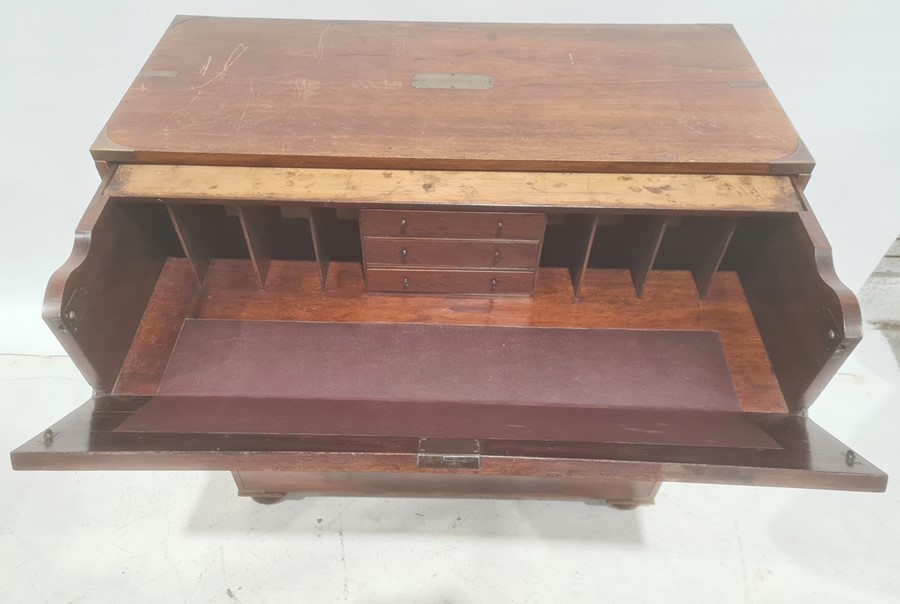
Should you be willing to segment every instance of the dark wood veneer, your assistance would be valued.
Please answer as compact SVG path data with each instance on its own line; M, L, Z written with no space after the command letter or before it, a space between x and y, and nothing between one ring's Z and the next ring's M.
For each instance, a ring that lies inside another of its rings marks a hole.
M803 416L777 414L743 414L783 447L769 449L551 442L545 441L491 440L480 442L482 462L478 476L520 476L638 481L713 482L735 484L884 491L886 475ZM148 399L92 399L49 429L55 435L49 441L41 433L11 454L15 469L87 470L92 469L224 470L255 471L428 473L416 467L419 438L402 437L302 436L211 434L132 434L115 431ZM433 470L432 473L473 475L471 470Z
M710 25L568 25L295 21L264 19L193 18L173 25L159 43L92 148L95 159L129 163L346 167L357 169L469 169L580 172L722 173L753 174L810 172L812 162L799 137L736 33ZM419 72L448 72L491 75L494 84L491 90L414 89L410 79Z
M293 489L308 493L561 497L605 499L619 508L650 503L663 480L884 491L887 476L806 418L806 410L862 336L857 299L836 278L830 249L803 193L814 163L735 32L723 26L431 24L193 18L173 22L91 149L103 181L79 224L71 257L50 279L42 314L94 391L94 398L11 454L15 469L152 469L232 471L240 493L271 503ZM488 87L421 88L418 74L441 71L493 82Z

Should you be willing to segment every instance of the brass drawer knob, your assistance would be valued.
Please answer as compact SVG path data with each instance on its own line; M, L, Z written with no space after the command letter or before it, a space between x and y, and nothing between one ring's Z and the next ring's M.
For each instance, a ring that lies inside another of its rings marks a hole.
M404 290L408 290L410 286L409 278L405 277L402 280L402 289Z
M501 251L498 249L494 251L493 260L493 264L497 265L498 264L499 264L502 259L502 255Z
M401 263L405 263L407 262L408 254L408 250L404 248L400 250L400 255Z
M496 278L492 278L490 284L490 290L492 293L496 291L499 286L499 282Z
M406 226L407 224L405 219L404 219L400 221L400 234L406 234Z
M502 221L498 221L497 225L497 229L496 233L498 237L502 236L503 232L503 225Z

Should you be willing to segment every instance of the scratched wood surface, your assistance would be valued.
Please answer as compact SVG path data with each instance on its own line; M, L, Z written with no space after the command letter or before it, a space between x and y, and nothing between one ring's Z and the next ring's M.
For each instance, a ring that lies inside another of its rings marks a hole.
M432 204L495 207L564 208L607 208L617 210L653 211L657 210L680 211L793 212L801 209L797 194L787 176L643 174L618 174L498 172L318 169L297 169L270 167L230 167L126 164L119 167L105 192L112 197L155 199L207 200L213 202L240 201L244 204L299 201L335 204L427 205Z
M175 20L125 95L91 152L98 161L373 168L729 173L809 173L813 161L737 34L727 25L553 25L309 21L195 17ZM490 90L414 88L413 76L422 73L480 74L493 78Z

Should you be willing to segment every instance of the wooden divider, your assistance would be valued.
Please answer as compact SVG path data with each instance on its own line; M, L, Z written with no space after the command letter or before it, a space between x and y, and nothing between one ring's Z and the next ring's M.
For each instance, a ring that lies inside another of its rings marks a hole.
M329 238L326 232L329 226L336 218L335 213L331 210L324 208L312 208L310 211L310 226L315 256L320 278L322 291L325 291L330 260L331 256L328 247Z
M202 289L212 258L212 246L215 235L213 227L207 218L210 208L205 206L167 205L166 207L179 240L186 256L190 263L199 285Z
M666 221L665 216L631 216L626 218L623 224L630 247L629 268L634 285L637 297L641 298L650 272L656 257L665 231Z
M670 217L666 225L663 238L653 265L653 270L690 270L700 298L705 299L709 293L714 276L727 250L737 224L737 218L729 218L705 216L687 216L683 217Z
M574 226L573 235L575 241L575 245L583 251L580 259L580 263L570 267L570 272L574 289L574 297L577 302L579 297L584 275L586 271L598 225L599 216L585 217Z
M215 258L246 258L245 250L249 255L259 287L265 287L272 258L284 258L279 254L292 254L284 249L286 243L305 235L291 232L296 226L288 224L295 221L284 218L278 206L246 205L234 206L194 205L165 205L184 252L190 263L199 285L203 287L211 261ZM320 278L320 287L324 291L332 254L329 249L330 230L336 218L334 211L326 208L311 208L308 215L308 220L314 256ZM230 224L228 216L235 216L239 219L240 233L235 232L236 222Z
M665 215L597 215L595 220L591 242L586 251L585 264L586 268L617 269L628 269L638 298L642 297L644 288L662 241L666 223Z
M737 219L709 219L706 228L698 229L697 235L700 252L697 264L691 268L700 298L705 299L709 292L713 278L724 256L737 224Z
M565 216L562 261L569 271L576 301L580 295L587 268L624 268L629 269L637 297L641 298L652 269L667 270L691 270L700 298L706 298L739 219L708 216L667 217L662 215L629 215L571 214ZM198 282L202 288L211 262L218 251L234 258L234 245L246 246L260 287L265 287L271 260L277 255L278 242L292 235L285 232L281 210L276 206L248 205L235 206L242 234L234 241L233 226L223 222L219 214L229 206L165 204L173 226ZM311 239L321 290L325 291L333 250L332 239L337 217L333 208L310 208L308 218ZM222 252L222 227L229 231L230 248Z
M242 228L249 252L260 287L264 287L273 251L276 228L280 219L280 211L277 207L267 206L240 206L238 211Z

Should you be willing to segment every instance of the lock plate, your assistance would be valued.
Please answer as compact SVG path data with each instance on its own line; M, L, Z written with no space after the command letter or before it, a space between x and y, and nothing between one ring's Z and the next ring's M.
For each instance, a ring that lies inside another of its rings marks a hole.
M419 443L417 461L417 468L422 469L467 470L480 470L480 448L478 440L466 439L420 438Z

